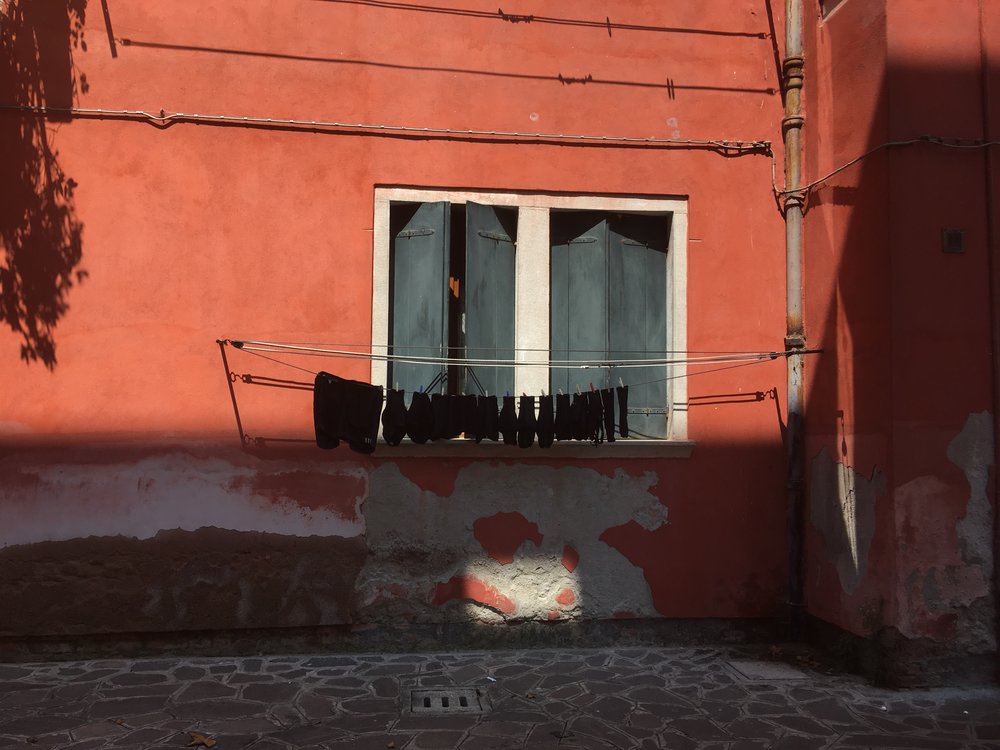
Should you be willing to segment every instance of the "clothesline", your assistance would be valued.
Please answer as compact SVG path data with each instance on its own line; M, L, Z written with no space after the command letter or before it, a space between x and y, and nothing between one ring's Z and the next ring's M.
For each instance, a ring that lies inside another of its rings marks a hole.
M377 361L388 361L408 364L505 368L509 367L528 366L567 369L588 369L613 368L622 369L699 364L722 364L752 361L774 360L789 354L781 351L736 352L698 357L572 360L529 360L424 356L356 351L286 343L249 340L225 340L236 348L250 352L263 352ZM819 350L804 350L800 353L814 353Z
M771 360L756 359L698 371L672 375L647 381L622 383L633 387L637 387L684 378L754 365ZM296 365L262 354L255 350L243 348L240 350L269 361L316 376L318 371ZM250 376L251 380L255 376Z
M317 356L338 357L342 351L331 348L241 340L218 339L241 442L245 445L260 440L252 438L244 431L233 385L238 381L249 384L310 391L315 391L314 384L261 375L238 374L230 368L224 349L231 346L259 358L315 376L321 375L317 371L267 355L272 354L296 355L305 354ZM625 383L619 376L619 389L628 392L629 387L637 388L642 386L760 364L793 353L789 352L726 352L714 356L689 358L685 360L653 361L646 360L632 366L665 366L687 364L700 368L645 381ZM470 365L477 361L452 358L424 358L432 360L423 364ZM553 366L551 362L512 362L508 365L499 365L497 361L485 360L486 364L497 366ZM347 352L357 356L349 358L374 359L376 355L363 352ZM280 442L313 442L301 439L275 438ZM818 348L794 352L805 354L821 353ZM384 354L384 358L402 362L407 359ZM587 397L587 390L577 385L577 394ZM601 393L593 384L588 382L592 393ZM546 397L543 390L542 401L554 398L555 393ZM534 400L534 396L522 394L523 398ZM420 398L426 398L427 394L422 388ZM572 362L569 366L579 366L580 362ZM391 393L403 395L398 389ZM325 377L336 377L324 372ZM373 385L382 394L382 388ZM573 394L565 394L566 399Z

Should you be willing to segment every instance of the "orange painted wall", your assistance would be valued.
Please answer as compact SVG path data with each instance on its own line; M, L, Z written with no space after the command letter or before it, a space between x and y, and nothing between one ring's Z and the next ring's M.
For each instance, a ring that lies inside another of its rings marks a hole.
M545 520L501 501L510 472L542 471L564 518L546 532L555 550L576 546L587 571L586 539L644 581L659 617L777 617L783 615L786 583L782 436L784 364L780 361L690 377L690 438L698 443L690 459L552 461L536 453L518 461L359 458L347 452L254 457L240 455L217 337L369 344L371 333L373 199L376 186L396 185L585 194L684 196L689 199L688 343L692 351L780 350L784 328L784 226L771 192L772 161L764 154L729 156L696 149L533 144L185 123L167 125L80 116L45 123L53 161L75 188L65 203L80 226L80 257L51 337L56 347L51 367L21 358L24 337L6 328L0 335L0 428L5 449L2 473L19 490L5 501L13 529L7 548L31 561L35 544L111 539L164 540L171 529L197 535L209 526L237 532L361 539L368 547L336 554L375 556L378 502L396 502L412 490L427 513L454 502L476 502L480 519L517 511L538 524ZM781 9L757 0L611 4L590 0L548 13L584 23L508 22L495 16L495 7L466 0L442 0L434 13L380 4L313 0L213 0L195 5L108 1L72 0L67 24L18 2L11 67L37 69L72 95L48 101L41 83L18 103L469 129L619 136L780 141L781 108L773 27L782 29ZM427 566L418 585L361 578L337 596L354 600L354 615L342 608L274 620L277 606L229 626L355 622L374 607L434 606L434 588L466 573ZM236 384L247 433L309 438L312 428L308 396ZM645 487L634 502L667 518L654 524L645 510L584 532L582 521L615 501L620 484ZM474 564L494 564L469 527L442 539L417 519L410 543L477 548ZM282 377L310 376L230 350L234 370ZM304 364L365 380L367 364L310 359ZM207 627L195 616L128 623L134 629ZM67 49L62 58L37 54L30 33ZM4 111L3 126L32 129L39 119ZM475 495L462 481L485 472L488 491ZM725 394L772 392L777 397L742 402ZM615 571L593 572L595 588L612 586ZM60 547L56 560L92 553ZM44 516L64 518L58 529L46 530ZM508 597L501 577L484 583Z
M807 528L808 611L849 631L888 642L897 636L929 648L976 654L995 650L993 559L993 404L990 321L997 311L989 288L988 215L1000 207L986 195L988 149L904 142L932 135L953 146L991 139L983 118L984 105L996 112L998 16L990 3L969 2L845 2L823 20L816 9L807 38L813 74L807 92L810 131L805 180L813 180L870 149L880 149L815 190L806 222L807 321L810 343L826 349L808 378L811 525ZM964 253L943 251L944 229L964 231Z
M219 336L362 343L370 337L373 186L398 184L542 191L688 195L691 202L691 347L775 348L780 340L780 295L767 293L781 282L780 220L770 194L770 160L761 156L733 159L692 151L504 145L184 124L161 128L133 122L76 119L52 127L51 142L61 168L75 183L74 214L83 227L80 269L88 276L67 295L68 309L55 330L57 365L49 372L19 362L17 335L2 336L7 431L61 435L122 432L144 436L229 434L232 419L214 341ZM780 100L760 90L776 87L771 40L761 3L631 4L621 23L746 33L741 36L532 24L314 0L199 5L168 9L154 3L109 3L117 57L112 57L100 4L91 0L73 57L76 106L519 131L697 138L774 139ZM291 424L287 404L278 399L254 418L269 429ZM604 20L610 11L601 2L576 6L573 17ZM562 85L558 75L598 78L587 84ZM348 362L339 368L348 376L364 376L366 367ZM734 317L720 297L746 312Z

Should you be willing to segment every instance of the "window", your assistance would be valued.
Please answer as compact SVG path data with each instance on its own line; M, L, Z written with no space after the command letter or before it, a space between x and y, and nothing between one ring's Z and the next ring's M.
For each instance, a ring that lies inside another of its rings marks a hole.
M686 390L684 366L548 367L547 361L620 361L659 358L686 350L686 200L546 195L382 188L376 190L373 279L373 352L400 355L517 361L516 367L448 366L421 363L373 361L372 382L413 391L422 386L436 392L537 394L629 384L629 428L636 437L686 440Z

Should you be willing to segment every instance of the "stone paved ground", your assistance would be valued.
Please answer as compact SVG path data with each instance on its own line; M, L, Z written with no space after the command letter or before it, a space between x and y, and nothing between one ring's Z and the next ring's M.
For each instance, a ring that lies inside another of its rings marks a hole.
M900 692L872 688L858 678L809 671L798 679L749 680L730 665L731 660L755 658L747 648L649 648L364 655L282 656L246 658L168 658L0 665L0 748L150 749L183 748L203 737L217 749L283 750L289 748L384 750L535 748L685 748L743 750L754 748L1000 748L1000 689L990 688ZM476 688L489 707L483 713L422 714L411 711L411 689L453 686Z

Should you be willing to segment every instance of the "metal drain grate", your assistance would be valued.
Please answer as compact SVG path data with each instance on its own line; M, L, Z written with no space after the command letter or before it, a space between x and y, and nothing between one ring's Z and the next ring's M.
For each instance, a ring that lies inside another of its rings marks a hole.
M732 660L727 662L728 666L741 681L750 682L791 681L809 679L809 675L801 670L784 663L750 660Z
M428 689L412 690L410 708L413 713L478 713L484 711L488 706L486 699L476 688L451 688L449 689Z

